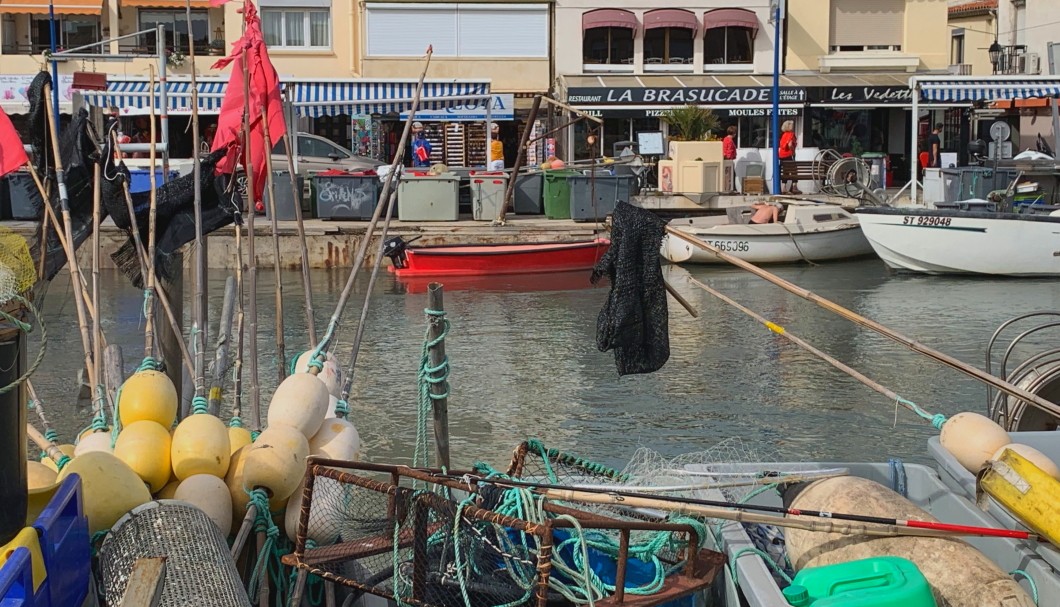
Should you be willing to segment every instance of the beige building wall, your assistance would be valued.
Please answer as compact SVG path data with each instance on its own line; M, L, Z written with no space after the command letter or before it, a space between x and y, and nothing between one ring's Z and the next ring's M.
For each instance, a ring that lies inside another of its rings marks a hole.
M460 59L432 58L427 77L431 79L450 79L491 80L491 91L511 93L548 91L550 83L550 63L548 59L524 59L504 58L468 60ZM418 79L423 70L424 62L422 58L376 58L366 57L363 61L363 77L377 79Z
M981 14L969 16L951 16L948 21L951 34L951 42L954 33L963 30L964 46L964 55L962 63L970 66L971 75L990 75L994 71L987 50L993 41L993 34L995 26L995 17L991 14Z
M949 65L950 53L950 38L947 23L947 0L905 0L904 27L901 52L869 51L857 54L856 61L849 67L831 71L946 71ZM814 72L821 70L821 58L830 56L831 10L832 0L788 0L787 31L788 40L785 63L788 72ZM902 65L900 69L895 69L899 59L908 59L911 65ZM866 23L865 28L872 28L871 23ZM849 56L855 53L835 54Z

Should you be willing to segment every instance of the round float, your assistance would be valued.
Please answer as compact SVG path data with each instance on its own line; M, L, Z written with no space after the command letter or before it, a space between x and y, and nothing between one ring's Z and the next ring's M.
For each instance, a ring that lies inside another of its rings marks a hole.
M57 476L57 481L61 482L71 474L78 474L81 478L85 513L88 519L90 534L110 529L119 518L133 508L148 502L152 499L147 487L136 473L122 461L110 453L95 451L78 456L69 462Z
M940 441L943 448L957 459L960 464L972 473L977 473L999 448L1012 442L1008 433L1000 426L985 416L970 412L961 412L949 418L942 427Z
M208 414L195 414L184 419L177 427L173 434L171 456L174 476L182 481L195 474L208 474L223 479L228 470L231 456L228 428L219 418Z
M286 500L297 487L305 473L305 462L309 452L308 441L301 431L295 428L279 424L275 425L271 424L259 435L257 441L250 446L243 464L243 488L249 491L259 487L265 489L271 498Z
M218 526L223 536L227 537L231 531L233 510L230 492L225 482L214 475L198 474L189 477L181 482L174 494L175 499L184 501L192 504L205 512L210 519Z
M287 377L277 388L271 400L267 416L268 428L281 425L298 429L306 439L313 436L319 429L325 417L330 400L326 386L309 373L297 373Z
M167 429L154 421L142 420L131 423L122 429L114 446L114 455L120 459L133 469L148 486L152 493L159 491L169 482L171 475L171 438Z
M145 370L134 373L122 384L118 404L119 417L123 426L129 425L137 421L148 420L156 422L166 428L171 427L177 416L178 398L176 390L168 376L162 372L151 370Z

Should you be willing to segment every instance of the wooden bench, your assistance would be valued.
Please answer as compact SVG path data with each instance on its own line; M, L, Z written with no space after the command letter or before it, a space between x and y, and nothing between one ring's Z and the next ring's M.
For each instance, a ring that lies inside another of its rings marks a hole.
M828 175L833 161L799 161L781 160L780 178L782 182L791 181L812 181L821 182L825 181Z

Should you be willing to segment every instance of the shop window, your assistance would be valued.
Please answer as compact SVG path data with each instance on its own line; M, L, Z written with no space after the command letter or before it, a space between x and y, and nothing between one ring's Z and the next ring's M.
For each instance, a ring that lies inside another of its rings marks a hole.
M842 153L848 153L858 157L865 152L875 152L886 151L886 134L888 130L888 109L874 110L836 110L825 108L812 108L810 112L810 123L808 132L802 144L806 147L816 147L822 149L832 149Z
M706 33L704 47L705 62L708 68L712 65L745 64L752 64L754 37L755 32L752 28L737 26L727 26L708 29Z
M159 24L165 26L165 48L184 55L190 54L187 16L185 10L139 10L139 30L155 30ZM205 54L209 51L210 33L207 10L191 10L191 40L195 45L196 54ZM157 52L157 37L153 34L138 37L137 43L138 49L151 53Z
M281 8L264 8L262 12L262 25L266 44L271 47L294 49L330 49L331 45L330 37L331 29L330 10L308 10Z
M100 18L96 16L69 15L71 16L56 16L56 32L58 36L57 49L69 49L90 44L100 39ZM51 37L50 22L47 16L42 16L33 16L30 45L26 46L17 44L12 21L10 44L7 35L8 31L5 26L4 53L40 53L51 48Z
M901 51L904 37L905 0L831 0L830 13L830 52Z
M965 49L965 36L962 30L959 34L955 32L951 37L951 56L950 65L959 65L964 63Z
M633 30L622 27L599 27L585 30L583 40L583 55L585 64L626 65L633 65L633 45L634 34Z
M662 27L646 30L644 37L644 61L646 65L673 64L691 64L693 60L693 30L681 27Z

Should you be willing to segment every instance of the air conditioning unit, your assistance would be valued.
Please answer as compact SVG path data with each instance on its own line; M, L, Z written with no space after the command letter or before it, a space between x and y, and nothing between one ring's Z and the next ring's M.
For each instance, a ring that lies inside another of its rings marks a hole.
M1041 73L1041 59L1039 53L1026 53L1025 58L1024 69L1023 73L1030 75L1036 75Z

